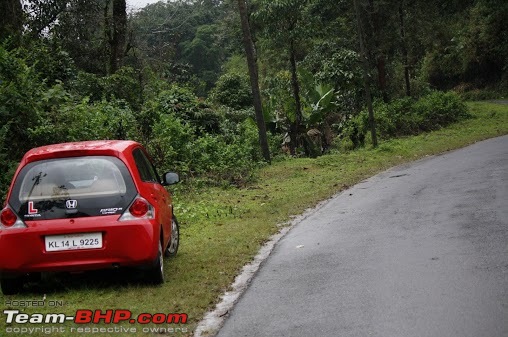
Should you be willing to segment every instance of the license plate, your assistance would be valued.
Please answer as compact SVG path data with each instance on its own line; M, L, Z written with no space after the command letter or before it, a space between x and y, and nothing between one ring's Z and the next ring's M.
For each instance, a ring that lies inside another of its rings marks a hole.
M95 249L102 248L103 244L102 239L102 233L82 233L80 234L54 235L45 237L45 245L46 251L50 252L57 251L76 250Z

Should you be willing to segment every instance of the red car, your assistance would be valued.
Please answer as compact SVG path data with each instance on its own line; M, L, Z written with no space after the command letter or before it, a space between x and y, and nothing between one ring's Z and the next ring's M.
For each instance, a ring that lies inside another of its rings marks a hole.
M139 266L145 268L150 280L157 284L164 282L163 258L176 255L179 244L179 227L173 211L171 196L164 187L179 181L178 174L168 172L160 179L144 148L134 141L103 141L92 141L58 144L33 149L25 154L15 174L3 209L0 214L0 271L1 287L4 294L12 294L20 291L28 276L37 276L46 271L81 271L129 266Z

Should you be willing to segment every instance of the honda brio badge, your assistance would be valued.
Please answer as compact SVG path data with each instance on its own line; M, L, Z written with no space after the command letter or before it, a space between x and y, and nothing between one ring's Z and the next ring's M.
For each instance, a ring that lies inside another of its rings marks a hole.
M76 209L77 207L77 200L67 200L66 203L66 208L69 209Z

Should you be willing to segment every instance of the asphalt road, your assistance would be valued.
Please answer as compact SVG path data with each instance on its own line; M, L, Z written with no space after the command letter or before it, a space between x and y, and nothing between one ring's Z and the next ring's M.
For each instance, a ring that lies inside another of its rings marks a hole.
M508 336L508 136L482 142L460 150L395 168L369 179L338 195L318 211L292 229L278 244L228 318L218 337L341 336L419 337L424 336L490 337Z

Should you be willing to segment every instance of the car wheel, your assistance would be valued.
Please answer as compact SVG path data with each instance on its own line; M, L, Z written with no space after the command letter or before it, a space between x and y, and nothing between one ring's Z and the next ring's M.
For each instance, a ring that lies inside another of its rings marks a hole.
M22 290L24 282L23 278L19 277L15 278L2 278L0 281L1 289L3 294L6 295L11 295L19 293Z
M164 256L162 248L162 244L159 239L158 250L158 254L156 259L153 264L148 271L148 273L149 281L154 284L160 284L164 283L164 273L163 256Z
M165 251L165 256L168 257L173 257L177 254L179 246L179 225L177 220L175 216L173 216L172 219L171 237L168 245Z
M38 272L34 273L30 273L28 274L26 279L28 283L29 282L37 283L41 282L42 278L42 273Z

